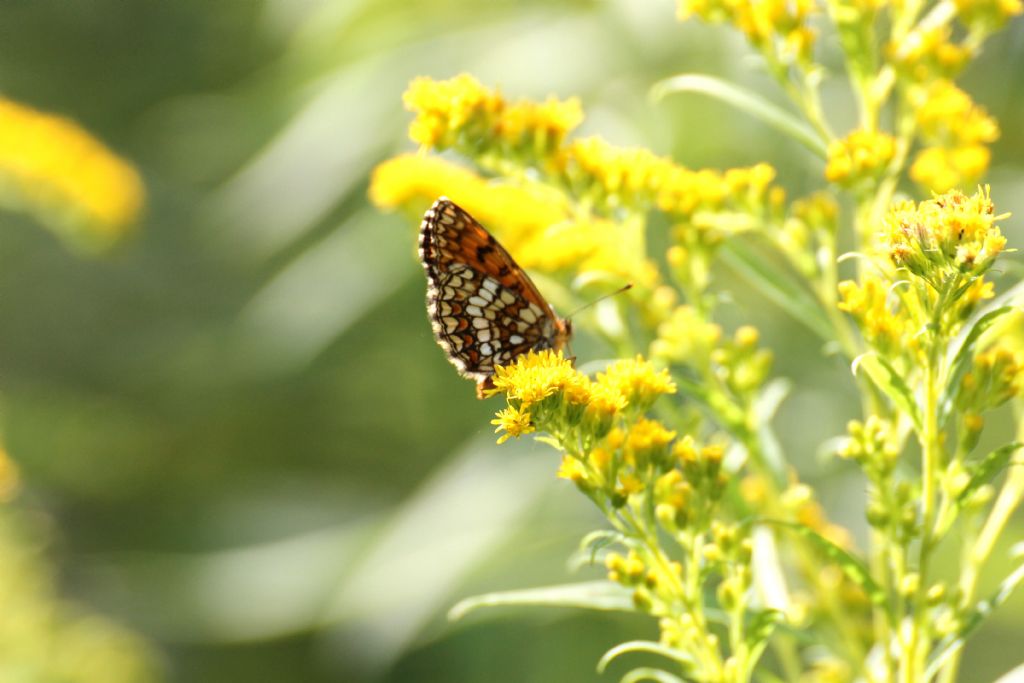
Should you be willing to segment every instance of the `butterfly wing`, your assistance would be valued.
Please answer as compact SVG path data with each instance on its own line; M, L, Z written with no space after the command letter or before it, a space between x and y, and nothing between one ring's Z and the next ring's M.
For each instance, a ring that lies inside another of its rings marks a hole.
M420 257L428 279L427 307L436 339L460 374L476 380L480 389L487 384L495 366L509 363L517 356L532 349L561 348L569 337L568 325L558 317L526 274L491 234L465 211L443 196L425 213L420 232Z

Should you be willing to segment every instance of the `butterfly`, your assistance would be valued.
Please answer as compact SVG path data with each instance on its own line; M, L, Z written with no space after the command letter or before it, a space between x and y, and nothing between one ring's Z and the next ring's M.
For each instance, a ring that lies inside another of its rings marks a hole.
M484 399L486 390L493 388L492 379L496 366L508 364L529 350L562 349L571 337L571 322L558 316L527 275L493 236L467 212L445 197L440 197L425 214L420 229L419 255L428 279L427 309L436 340L461 375L477 381L477 396Z

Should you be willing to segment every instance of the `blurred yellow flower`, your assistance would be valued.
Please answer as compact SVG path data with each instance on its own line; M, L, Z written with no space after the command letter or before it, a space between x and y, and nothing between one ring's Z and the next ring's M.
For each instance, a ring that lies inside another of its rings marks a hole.
M924 87L913 89L911 98L915 106L915 118L919 126L921 137L928 145L918 153L910 169L910 175L917 183L933 192L945 192L959 186L976 182L988 168L991 154L986 145L1000 137L998 124L983 108L975 104L967 94L950 81L942 79Z
M876 178L882 174L895 155L896 151L896 142L893 137L883 132L863 130L854 130L845 138L833 141L829 146L825 174L827 180L844 185L852 185L868 178Z
M128 163L114 154L85 130L69 119L41 112L13 101L0 98L0 206L29 213L41 222L78 245L95 248L107 246L126 235L138 219L144 203L144 188L138 172Z
M902 348L902 341L910 323L905 317L891 310L887 298L887 287L880 278L868 273L863 273L860 282L844 281L839 283L838 288L841 299L838 308L851 314L858 323L867 342L885 355L894 354Z
M709 366L712 352L722 337L721 327L704 319L696 309L688 305L676 307L667 321L659 325L657 338L652 342L650 352L653 357L679 363L684 363L703 369Z
M980 106L973 102L969 95L950 81L943 79L930 84L927 88L917 88L913 97L915 108L914 115L923 136L930 141L959 145L978 143L991 143L999 137L998 123Z
M901 73L906 74L912 81L925 82L937 77L950 78L958 74L973 56L969 47L955 44L951 41L952 29L948 26L940 26L923 30L912 31L902 42L889 44L886 49L887 57Z
M922 187L937 193L946 192L963 185L975 182L984 174L988 167L991 155L989 149L983 145L978 144L951 148L943 147L930 147L923 149L916 155L909 171L910 177Z
M1 444L0 447L0 503L6 502L14 497L19 487L20 478L18 469L6 450Z
M1000 27L1009 19L1022 13L1024 6L1020 0L954 0L961 19L968 24L979 24L988 29L995 29Z
M618 360L607 368L605 372L597 374L597 383L616 391L624 397L629 407L641 411L650 406L659 395L676 393L676 387L667 370L657 370L639 355L632 359Z
M676 436L676 432L668 429L660 421L644 418L640 418L630 426L625 447L625 461L639 468L644 467L647 463L659 460L658 456L665 452L667 447Z

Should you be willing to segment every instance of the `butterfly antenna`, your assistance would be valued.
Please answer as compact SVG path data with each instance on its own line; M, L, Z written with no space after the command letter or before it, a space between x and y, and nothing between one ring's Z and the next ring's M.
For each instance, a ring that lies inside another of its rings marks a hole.
M601 296L596 299L581 306L565 317L566 319L570 319L582 311L604 300L623 293L629 290L633 287L633 283L627 283L627 284L615 291Z

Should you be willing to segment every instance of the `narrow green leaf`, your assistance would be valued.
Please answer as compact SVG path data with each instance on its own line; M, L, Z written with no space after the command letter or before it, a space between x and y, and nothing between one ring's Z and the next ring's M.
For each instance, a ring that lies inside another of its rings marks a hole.
M1006 305L990 311L975 321L966 334L952 362L949 379L940 398L938 419L940 425L945 424L951 414L956 399L959 393L963 377L972 365L974 356L974 349L980 336L995 323L998 318L1013 310L1018 310L1018 306Z
M665 671L649 667L643 667L632 670L620 679L620 683L638 683L639 681L650 680L659 683L685 683L684 680L676 676Z
M606 611L634 611L632 592L616 584L603 580L522 590L488 593L463 599L449 610L448 619L454 621L460 619L473 610L484 607L511 606L527 606L572 607Z
M620 655L630 652L643 652L657 654L673 660L685 666L692 666L695 662L692 656L687 653L654 641L636 640L626 642L616 646L607 651L598 662L597 669L598 673L603 673L610 662Z
M771 422L779 406L788 394L792 385L787 379L776 379L767 384L755 399L754 411L757 417L758 433L763 459L778 481L785 481L788 467L783 449L772 427Z
M603 529L594 531L586 535L581 541L576 551L569 561L570 568L575 571L587 566L595 564L598 552L604 548L616 544L625 544L625 537L620 533L616 531Z
M912 391L898 371L886 360L875 352L867 352L856 358L852 363L851 370L855 376L859 368L863 368L872 381L894 404L901 411L911 417L917 430L921 430L921 418L916 399Z
M779 623L785 621L785 614L779 610L773 609L764 609L755 614L747 626L746 631L747 632L746 641L749 646L753 647L766 641Z
M727 81L714 77L701 74L681 74L655 83L651 89L651 96L656 102L673 93L692 92L700 93L726 103L760 120L799 142L823 159L827 156L826 144L812 128L792 113L785 110L757 94Z
M979 488L992 480L1008 466L1010 460L1015 452L1024 446L1024 442L1012 442L992 451L979 462L974 465L975 470L968 484L957 497L957 502L962 504L966 500Z
M746 640L749 650L749 656L752 665L758 661L766 648L770 637L778 625L785 622L785 614L779 610L769 608L756 613L746 628Z
M949 658L963 647L967 639L984 621L997 608L1005 603L1017 586L1024 582L1024 564L1022 564L1003 581L997 589L988 599L978 602L963 620L961 628L955 633L948 636L941 640L931 654L929 658L924 680L929 680L939 672Z
M831 323L812 294L764 257L737 240L729 240L723 247L720 253L722 261L744 278L766 297L825 341L833 341L836 335Z
M824 555L839 566L848 578L862 588L872 603L881 606L887 606L886 595L882 587L872 578L866 565L859 559L847 551L808 527L797 523L780 520L756 520L756 522L768 524L791 530L807 539Z

